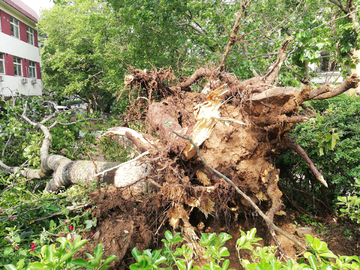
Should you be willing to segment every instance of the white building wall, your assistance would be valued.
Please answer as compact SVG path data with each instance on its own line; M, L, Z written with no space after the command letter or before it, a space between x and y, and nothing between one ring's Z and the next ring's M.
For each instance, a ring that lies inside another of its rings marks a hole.
M35 62L41 62L40 52L39 48L22 41L19 39L0 32L0 52L6 53L15 56L22 58L28 59Z
M20 76L11 76L4 74L0 74L0 95L8 96L25 95L42 95L43 84L41 79L33 78L27 78ZM7 35L0 31L0 52L8 54L35 62L41 63L40 49L35 46L20 40L20 39ZM0 3L0 8L11 16L26 24L33 28L37 28L35 22L31 20L23 14L5 4ZM23 83L22 79L26 79L27 83ZM35 80L35 84L33 80Z
M42 95L42 91L43 87L42 80L34 78L26 78L19 76L10 76L2 74L0 76L0 95L9 96L16 96L20 94L23 95L31 96L38 95ZM23 78L27 81L26 83L22 83ZM32 82L32 80L36 81ZM36 82L35 84L32 83Z

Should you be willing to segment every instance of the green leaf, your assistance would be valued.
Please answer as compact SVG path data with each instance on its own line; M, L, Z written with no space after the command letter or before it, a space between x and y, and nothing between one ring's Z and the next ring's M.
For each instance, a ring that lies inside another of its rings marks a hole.
M171 232L167 230L164 235L165 235L166 240L170 242L171 242L171 241L173 238L173 236Z
M339 137L337 133L333 133L331 136L331 149L332 151L335 147L337 140L339 140Z
M36 263L30 263L28 267L28 269L33 270L41 270L45 269L46 266L42 263L38 262L34 262Z
M316 258L313 254L310 254L307 258L311 266L314 270L317 270L318 268Z
M230 254L227 248L226 247L222 247L219 251L219 255L223 257L227 256L231 255Z
M187 270L185 263L180 261L176 261L176 263L177 267L181 270Z
M309 247L310 246L313 244L314 240L312 236L310 235L306 235L306 239L305 237L306 241L306 243Z
M107 257L105 261L104 261L102 265L106 265L110 263L115 260L118 256L114 255L111 255Z
M4 267L8 270L17 270L18 268L11 264L6 265Z
M134 247L131 253L132 253L133 256L138 263L139 261L139 256L141 256L141 253L136 249L138 248Z
M52 262L54 261L53 250L52 246L48 246L45 251L45 257L47 261Z
M71 263L78 266L87 267L89 266L89 264L85 259L79 258L74 260L71 262Z
M86 244L89 240L83 239L85 240L82 240L75 244L73 248L74 250L78 250L79 249ZM80 238L81 240L81 237L76 238L78 239Z
M94 257L97 258L100 256L101 258L102 254L102 243L98 244L95 248L94 253Z
M230 263L230 259L229 261L228 259L224 261L222 266L222 270L227 270Z
M332 253L330 252L326 252L328 253L321 253L320 256L326 258L337 259L338 257Z

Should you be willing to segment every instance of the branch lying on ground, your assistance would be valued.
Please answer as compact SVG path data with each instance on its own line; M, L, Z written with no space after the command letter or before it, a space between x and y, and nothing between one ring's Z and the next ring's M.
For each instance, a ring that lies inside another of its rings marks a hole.
M74 207L66 207L66 208L69 212L84 208L90 206L92 206L91 202L90 204L87 204ZM35 222L43 220L59 215L63 215L64 213L61 211L54 213L48 216L44 217L34 220L32 221Z
M305 246L300 242L284 231L276 226L260 209L252 200L250 197L249 197L242 191L228 178L227 177L216 170L209 165L207 163L202 156L200 152L200 150L193 141L190 136L185 137L180 135L175 132L174 132L177 136L188 141L193 145L197 152L201 160L207 168L208 168L217 175L222 178L228 183L242 196L248 201L259 214L271 228L283 235L300 247L306 250L306 246Z
M0 166L13 173L19 171L23 176L29 180L34 179L40 179L52 176L45 189L49 192L57 191L62 186L68 186L72 184L78 184L79 180L82 180L84 184L90 185L90 180L98 173L111 168L107 173L101 174L101 182L107 182L119 187L128 186L144 178L148 173L146 164L138 163L133 160L121 165L114 169L113 167L119 164L112 162L105 162L77 161L73 161L61 155L49 155L49 148L51 140L50 129L43 124L31 121L26 115L26 105L21 118L30 124L41 129L44 134L44 139L42 143L40 151L41 169L19 169L19 167L11 167L6 165L0 161ZM142 135L131 129L127 128L120 128L121 132L134 135L142 144L150 148L152 147L152 144L142 137ZM109 131L117 130L115 127ZM88 170L83 170L84 166Z
M58 122L56 121L51 127L51 128L56 125L67 126L75 124L78 122L87 121L91 121L93 122L98 121L102 121L105 119L101 118L86 118L84 119L80 119L73 122L63 123Z
M46 160L47 160L49 156L49 152L50 144L52 138L49 130L44 124L31 121L26 115L27 106L27 102L26 101L24 108L23 115L22 113L21 118L31 125L35 126L39 128L40 128L44 135L44 138L40 149L40 153L41 169L38 173L45 176L50 176L53 171L52 169L47 166L47 164ZM47 120L45 121L51 120L47 118L43 121Z
M293 139L287 136L284 136L284 141L288 147L294 149L308 165L311 170L319 181L326 187L328 187L328 186L324 178L320 172L317 169L314 164L308 156L302 147L296 143Z

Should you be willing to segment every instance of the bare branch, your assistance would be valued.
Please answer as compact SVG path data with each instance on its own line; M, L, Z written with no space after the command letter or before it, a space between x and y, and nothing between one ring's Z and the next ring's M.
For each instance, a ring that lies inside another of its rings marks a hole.
M335 5L341 9L344 13L348 13L348 11L343 5L341 1L333 0L328 0L329 2Z
M271 84L277 76L282 64L285 59L286 55L286 48L289 43L293 40L293 37L292 36L288 38L282 43L282 45L279 50L279 54L278 58L276 62L273 66L271 70L263 77L264 82L267 84Z
M193 84L198 80L202 78L202 77L209 76L213 73L213 71L207 68L201 68L197 70L196 69L195 73L188 78L184 81L177 84L177 86L182 88L183 89L184 89L191 86Z
M225 53L224 53L222 61L218 69L222 71L224 69L227 56L229 53L231 48L235 43L240 41L243 37L243 35L237 36L238 32L240 28L239 21L242 17L243 14L245 10L251 2L253 0L249 0L248 3L244 3L243 2L241 11L238 13L234 24L232 32L230 35L230 39L226 47Z
M311 118L312 117L316 117L317 116L316 113L307 106L305 104L301 104L300 106L309 113L310 113Z
M311 170L319 181L326 187L328 187L328 186L324 178L320 172L317 169L314 164L308 156L302 147L296 143L293 139L287 136L285 136L284 139L287 146L295 150L302 158L308 165Z

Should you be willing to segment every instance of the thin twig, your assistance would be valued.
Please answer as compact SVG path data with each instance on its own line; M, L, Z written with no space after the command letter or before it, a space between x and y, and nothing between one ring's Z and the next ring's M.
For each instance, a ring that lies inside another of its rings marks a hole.
M2 152L2 156L4 156L5 151L9 143L12 138L13 134L12 133L9 137L8 141L6 143Z
M60 211L55 213L54 213L46 217L38 218L40 219L33 220L33 222L35 222L47 219L55 216L64 214L64 213ZM84 208L88 206L90 206L93 204L86 204L84 205L83 205L71 208L67 208L67 210L72 211L73 211Z
M142 157L150 153L148 152L150 151L147 151L143 153L137 157L131 160L120 164L107 170L101 172L97 174L94 175L97 176L107 173L105 172L108 172L119 167L132 162L137 160Z

